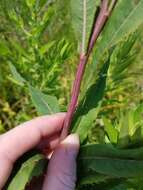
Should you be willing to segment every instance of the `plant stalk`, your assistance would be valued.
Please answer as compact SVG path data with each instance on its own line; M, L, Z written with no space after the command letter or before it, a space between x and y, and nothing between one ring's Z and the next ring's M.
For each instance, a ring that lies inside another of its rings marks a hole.
M92 51L97 39L101 32L114 6L115 6L116 0L112 0L110 6L109 4L109 0L102 0L101 5L100 11L98 16L94 24L94 29L88 44L89 44L86 54L81 53L80 58L79 64L78 66L76 75L72 90L71 98L70 105L69 103L67 114L64 123L63 129L61 135L61 140L62 140L68 135L72 120L74 114L76 109L77 104L80 91L81 82L84 74L86 65L88 61L90 55Z
M87 62L87 56L83 55L81 55L80 58L80 62L78 66L76 75L72 90L71 100L69 105L68 110L65 121L64 122L63 130L61 136L61 140L62 140L67 136L71 123L73 115L76 109L78 98L80 91L81 82L82 80L85 69Z

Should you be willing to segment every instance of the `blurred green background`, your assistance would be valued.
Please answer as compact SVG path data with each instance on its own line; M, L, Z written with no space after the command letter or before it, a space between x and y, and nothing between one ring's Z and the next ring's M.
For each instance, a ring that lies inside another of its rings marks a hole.
M69 5L69 1L65 0L48 1L44 0L37 0L36 2L27 0L1 0L0 3L0 131L1 133L13 127L22 122L37 116L37 113L33 105L27 88L24 84L24 80L28 81L33 86L39 89L43 92L50 95L55 95L58 99L62 111L65 111L70 98L71 87L73 82L78 61L78 50L76 38L74 34L71 22L72 19ZM95 125L103 125L101 118L104 116L112 122L120 120L121 116L128 110L133 110L143 102L143 80L142 76L143 70L143 41L142 26L116 47L112 56L111 65L109 70L106 90L101 108ZM19 82L14 78L19 77ZM86 85L82 85L83 90ZM102 131L98 137L102 136ZM87 81L85 76L84 80Z

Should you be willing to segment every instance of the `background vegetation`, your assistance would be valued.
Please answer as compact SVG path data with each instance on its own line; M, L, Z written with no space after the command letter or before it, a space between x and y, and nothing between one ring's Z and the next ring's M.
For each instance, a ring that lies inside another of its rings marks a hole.
M31 98L27 84L45 94L56 96L61 110L66 111L70 96L71 87L74 78L78 60L77 60L79 49L77 38L74 32L74 28L72 24L73 16L69 5L69 1L65 0L53 0L49 1L43 0L12 0L1 0L0 5L0 134L14 127L21 122L28 120L38 115L33 103L35 99ZM143 143L143 80L142 76L143 70L143 39L142 24L136 30L123 38L118 44L114 46L110 58L110 65L107 76L106 87L101 106L98 111L97 119L92 124L92 130L90 130L84 144L94 143L101 144L112 143L119 148L130 148L141 147ZM82 86L80 99L82 99L89 85L93 79L92 75L94 74L94 80L98 78L98 74L104 62L108 56L107 52L99 56L99 52L95 49L90 62L97 56L100 63L96 65L96 73L92 73L91 66L91 62L87 68ZM132 188L137 189L142 189L142 184L138 178L138 181L129 180L122 184L120 184L118 189L127 189ZM83 184L86 189L86 179ZM114 181L114 186L118 183ZM99 181L103 179L103 176ZM106 182L104 177L104 182Z
M0 2L0 20L1 24L0 29L0 58L1 62L0 67L0 82L1 94L0 100L1 128L8 130L10 128L14 127L15 125L36 115L35 109L34 109L27 91L23 86L23 79L21 79L20 87L15 83L17 83L11 74L16 72L15 69L32 85L40 89L44 92L49 94L56 95L64 111L69 98L71 82L74 76L75 62L75 47L71 32L69 23L68 23L70 16L67 9L66 2L59 2L55 4L51 2L41 1L41 4L36 7L32 8L28 1L4 1L6 0Z

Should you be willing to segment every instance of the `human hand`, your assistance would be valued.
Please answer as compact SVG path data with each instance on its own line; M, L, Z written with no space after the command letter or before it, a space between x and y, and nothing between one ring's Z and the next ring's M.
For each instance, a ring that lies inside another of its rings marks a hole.
M38 145L43 143L44 139L49 139L47 143L48 143L48 148L51 150L55 149L50 160L44 182L42 190L74 190L75 186L76 178L76 157L78 153L79 147L79 137L75 134L69 135L59 146L60 133L62 128L65 115L64 113L59 113L49 116L42 116L22 124L2 135L0 135L0 144L1 148L0 149L0 190L4 186L12 170L13 165L18 158L26 152L31 149Z

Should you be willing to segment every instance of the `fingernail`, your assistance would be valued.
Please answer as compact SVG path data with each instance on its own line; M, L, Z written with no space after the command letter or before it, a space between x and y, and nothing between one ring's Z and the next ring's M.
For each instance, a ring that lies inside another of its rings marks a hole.
M79 135L77 134L72 134L70 135L65 139L61 142L61 145L65 145L64 146L68 155L74 157L76 157L79 151L80 144Z

